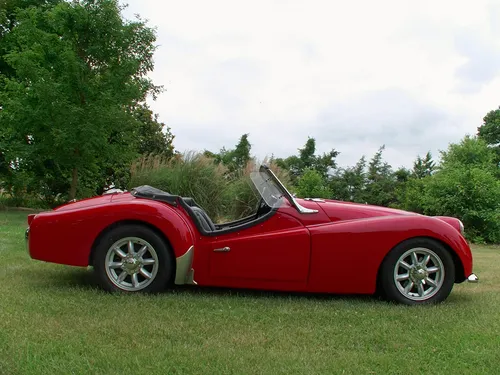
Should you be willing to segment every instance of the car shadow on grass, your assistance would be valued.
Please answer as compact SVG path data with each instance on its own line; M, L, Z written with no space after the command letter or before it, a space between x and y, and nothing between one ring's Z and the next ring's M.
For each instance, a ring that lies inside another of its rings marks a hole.
M206 298L208 296L218 297L245 298L308 299L318 301L345 301L355 303L373 303L389 305L394 303L388 302L376 295L344 294L311 293L301 292L289 292L216 287L182 286L174 286L166 289L157 295L159 298L172 295ZM35 282L39 288L57 290L73 289L93 291L105 293L99 286L96 275L93 268L66 268L63 270L59 269L54 269L49 272L40 273L40 278ZM461 304L465 305L473 302L473 296L459 291L452 292L446 301L446 304ZM37 278L36 271L32 276L32 280ZM134 294L130 294L132 299Z

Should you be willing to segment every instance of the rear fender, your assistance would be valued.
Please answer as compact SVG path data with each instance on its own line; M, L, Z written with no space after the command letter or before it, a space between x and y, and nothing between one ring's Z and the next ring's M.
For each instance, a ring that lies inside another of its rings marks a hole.
M30 226L29 246L31 258L51 262L79 266L88 266L91 258L91 251L99 238L108 230L114 226L129 222L144 223L162 233L167 240L177 258L185 254L194 243L192 224L186 220L177 212L177 208L156 201L138 199L134 200L74 210L60 211L53 211L36 215Z

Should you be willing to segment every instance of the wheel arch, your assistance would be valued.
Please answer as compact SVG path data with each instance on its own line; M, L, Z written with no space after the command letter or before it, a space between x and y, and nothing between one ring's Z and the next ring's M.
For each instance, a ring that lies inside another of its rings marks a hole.
M377 285L377 291L380 291L380 282L381 270L384 263L387 258L394 248L408 241L421 239L430 240L435 242L441 245L451 256L454 263L455 271L455 278L454 282L459 283L463 282L466 278L463 264L458 255L452 248L449 244L442 240L431 236L417 236L413 237L407 238L398 243L389 250L383 258L378 267L377 272L377 277L376 281Z

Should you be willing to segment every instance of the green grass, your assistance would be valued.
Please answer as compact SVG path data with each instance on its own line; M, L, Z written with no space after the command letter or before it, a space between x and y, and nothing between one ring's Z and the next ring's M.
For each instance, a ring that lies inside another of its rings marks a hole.
M0 374L295 374L467 374L498 373L500 363L500 247L474 247L475 269L480 278L480 284L457 284L447 301L437 306L409 307L390 304L368 297L344 296L308 296L293 294L184 288L154 296L106 294L96 287L90 270L54 265L31 260L26 253L23 234L26 224L26 212L0 212Z

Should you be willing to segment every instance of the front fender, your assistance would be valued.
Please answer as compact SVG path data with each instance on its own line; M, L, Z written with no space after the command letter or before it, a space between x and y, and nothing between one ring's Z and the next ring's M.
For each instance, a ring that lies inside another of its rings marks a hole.
M400 243L411 238L420 237L432 238L443 243L454 252L462 264L466 276L472 272L472 256L469 246L461 234L450 225L436 218L417 215L413 216L388 216L329 223L310 227L312 242L311 265L309 283L309 290L320 292L351 293L373 293L376 288L376 282L378 270L384 258L390 250Z

